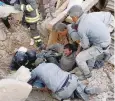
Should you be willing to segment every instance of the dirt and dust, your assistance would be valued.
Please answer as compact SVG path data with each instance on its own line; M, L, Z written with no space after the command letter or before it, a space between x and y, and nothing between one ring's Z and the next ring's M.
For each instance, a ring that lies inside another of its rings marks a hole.
M24 46L30 49L34 49L37 47L33 46L30 46L30 40L29 33L26 29L21 26L15 27L15 31L11 33L11 31L10 33L1 21L0 24L0 32L1 30L0 37L0 79L5 78L10 72L9 65L11 61L13 55L20 46ZM90 97L90 101L114 101L114 96L113 98L114 92L114 86L113 82L114 76L114 69L111 65L106 63L104 67L100 69L96 70L96 69L92 71L92 78L89 79L89 86L101 87L100 88L102 89L102 93L98 95L92 96ZM28 98L26 101L56 101L58 100L53 99L50 94L43 92L40 91L36 89L33 89ZM76 101L81 101L79 100L73 100Z
M30 42L30 38L28 33L30 33L21 26L15 27L14 26L15 30L14 28L15 31L14 32L10 32L1 21L0 23L0 32L1 30L0 37L0 78L2 78L6 76L8 74L9 70L9 65L11 61L13 55L20 46L24 46L30 49L34 48L34 46L30 46L29 44Z

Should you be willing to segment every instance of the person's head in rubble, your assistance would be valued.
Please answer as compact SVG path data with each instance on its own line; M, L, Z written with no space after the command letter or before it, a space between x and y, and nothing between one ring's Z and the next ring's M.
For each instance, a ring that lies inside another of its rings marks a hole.
M69 43L65 45L64 46L64 55L67 56L71 55L72 54L74 50L73 49L73 45Z
M75 24L82 15L83 14L83 10L82 7L78 5L73 5L75 6L72 6L68 12L68 14L72 19L74 23L75 21Z
M71 43L73 44L69 43L65 45L64 46L64 55L67 56L71 55L73 52L77 51L78 45L76 42Z
M63 23L60 22L56 24L53 26L53 31L57 33L62 36L66 36L68 31L67 30L67 25Z

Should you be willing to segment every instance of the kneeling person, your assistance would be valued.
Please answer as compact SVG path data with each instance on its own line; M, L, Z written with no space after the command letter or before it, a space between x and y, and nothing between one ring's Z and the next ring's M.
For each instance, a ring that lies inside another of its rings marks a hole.
M63 99L74 98L72 97L77 98L74 96L80 96L84 101L88 101L89 100L88 95L89 94L99 93L99 89L97 88L90 88L86 86L79 81L77 76L73 74L71 74L68 72L66 72L62 70L56 65L52 63L43 63L42 58L36 58L38 59L35 61L40 61L36 63L40 63L35 65L39 65L31 72L31 80L30 78L29 83L33 80L35 80L37 78L42 81L49 90L51 90L55 98L59 100L65 100Z

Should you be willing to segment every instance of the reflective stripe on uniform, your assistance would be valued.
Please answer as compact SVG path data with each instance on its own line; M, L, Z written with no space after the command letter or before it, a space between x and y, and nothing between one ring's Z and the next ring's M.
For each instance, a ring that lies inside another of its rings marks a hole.
M29 13L30 12L34 10L31 5L26 5L26 9Z
M39 39L41 37L39 36L35 36L34 39Z
M38 43L43 41L40 39L39 40L35 40L35 42L39 42Z
M36 10L36 15L38 16L31 18L33 17L25 17L26 22L30 23L34 23L38 21L40 18L40 16L37 9Z
M25 5L23 4L21 4L21 10L24 11L24 9Z

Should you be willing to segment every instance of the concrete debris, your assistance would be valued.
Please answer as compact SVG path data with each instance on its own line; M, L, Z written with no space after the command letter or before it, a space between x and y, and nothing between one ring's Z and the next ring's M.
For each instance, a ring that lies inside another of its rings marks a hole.
M0 30L0 41L4 41L6 38L6 33L2 30Z
M115 66L115 55L111 56L111 57L108 61L109 63Z
M31 73L28 68L27 68L23 66L21 66L15 73L8 77L8 78L18 80L19 81L28 82L28 81L31 77Z
M13 13L19 13L21 11L15 10L14 6L6 5L2 5L4 6L0 6L0 18L3 18L8 16ZM4 11L4 9L5 9L5 10Z
M25 82L17 81L22 79L22 76L15 77L19 74L18 73L14 75L12 80L10 79L4 79L10 72L9 71L9 65L11 61L12 57L12 56L17 49L21 46L23 46L30 49L35 49L35 46L30 46L30 42L31 38L30 39L29 32L25 28L20 25L21 26L13 26L14 29L15 27L15 32L10 33L1 21L0 24L0 79L2 79L0 82L0 101L40 101L58 101L54 99L53 99L50 94L43 92L42 92L37 89L33 89L31 93L29 92L31 91L32 87L26 83ZM92 73L92 77L89 79L88 80L89 86L93 86L97 87L99 86L103 91L101 94L92 96L90 97L90 101L114 101L114 96L113 98L114 91L113 86L114 88L113 80L114 76L113 71L113 66L109 64L104 64L106 65L102 68L97 70L93 70ZM43 21L44 22L38 22L40 23L38 27L41 28L40 33L41 34L45 37L44 39L49 36L49 31L45 28L47 27L46 25L52 20L53 22L52 18L48 18ZM83 3L84 10L86 7L86 11L89 10L92 5L95 5L93 4L99 1L97 0L90 0L90 2L87 0L85 0L86 2ZM109 59L109 63L114 64L115 66L114 57L114 56L113 56ZM111 47L113 52L114 40L114 34L112 37L112 43ZM23 80L22 80L27 82L29 78L29 76L26 76L28 77ZM19 20L18 15L15 15L14 18L15 18L18 20ZM52 25L56 22L58 22L59 18L57 21L57 19L50 25ZM64 16L60 16L58 15L60 19L63 19ZM77 99L73 101L82 101ZM57 8L59 8L63 5L61 5ZM24 74L24 78L25 76L27 74ZM61 14L66 15L65 13L63 14L63 13ZM113 0L109 0L112 1L113 3ZM17 80L13 80L16 79L18 79ZM84 1L84 0L80 0L83 1ZM48 40L43 40L46 41ZM90 4L91 2L91 6ZM109 2L108 4L110 4ZM108 5L107 7L109 7ZM49 25L48 27L50 27ZM106 72L105 70L106 68ZM30 93L30 96L29 94ZM27 97L27 100L26 99Z
M27 98L32 89L32 88L29 84L15 80L11 79L4 79L0 81L0 101L25 101Z
M4 41L6 38L6 36L5 27L3 23L0 23L0 41Z

